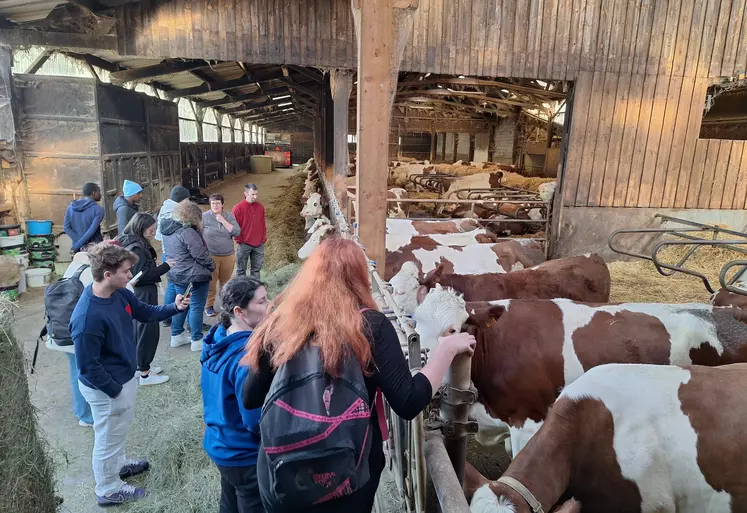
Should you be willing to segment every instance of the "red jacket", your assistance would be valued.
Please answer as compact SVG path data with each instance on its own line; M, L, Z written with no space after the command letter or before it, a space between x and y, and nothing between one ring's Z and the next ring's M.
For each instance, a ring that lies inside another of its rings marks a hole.
M233 208L232 212L241 229L240 235L235 238L237 242L246 244L256 247L266 242L266 234L265 211L264 207L260 202L250 203L243 200Z

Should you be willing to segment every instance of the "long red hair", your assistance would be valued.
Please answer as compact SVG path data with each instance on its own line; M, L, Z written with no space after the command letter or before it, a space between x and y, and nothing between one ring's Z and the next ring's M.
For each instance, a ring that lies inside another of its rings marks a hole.
M371 292L366 258L362 250L354 241L335 236L324 240L311 254L284 292L276 298L273 310L255 330L247 345L247 351L241 362L258 371L261 354L265 353L269 356L272 367L276 368L287 362L299 352L307 342L320 347L326 373L337 376L340 366L346 357L355 356L365 372L371 363L372 357L370 344L364 334L361 308L377 309Z

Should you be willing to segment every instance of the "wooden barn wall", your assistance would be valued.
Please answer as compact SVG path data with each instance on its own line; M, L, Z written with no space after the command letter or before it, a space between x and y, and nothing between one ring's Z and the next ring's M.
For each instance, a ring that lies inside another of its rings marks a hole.
M545 78L574 80L580 72L611 73L644 75L709 76L729 75L747 67L747 19L744 15L746 0L564 0L420 0L402 63L402 70L480 76ZM156 57L187 57L274 64L283 63L314 66L356 68L356 46L350 0L146 0L117 9L119 48L120 54Z

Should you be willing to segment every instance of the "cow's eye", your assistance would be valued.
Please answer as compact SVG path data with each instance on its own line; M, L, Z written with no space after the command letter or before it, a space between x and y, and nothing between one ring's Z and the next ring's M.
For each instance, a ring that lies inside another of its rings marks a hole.
M455 328L451 328L448 330L448 334L451 335L455 334L456 333L456 329Z

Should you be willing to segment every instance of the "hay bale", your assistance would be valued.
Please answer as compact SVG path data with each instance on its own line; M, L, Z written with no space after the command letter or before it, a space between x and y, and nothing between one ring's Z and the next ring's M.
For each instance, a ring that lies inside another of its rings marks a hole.
M531 191L538 192L541 184L555 181L555 178L525 177L516 173L510 172L504 172L502 184L506 186L519 188Z
M26 370L26 359L19 341L15 337L12 330L13 318L13 305L6 300L0 298L0 370L0 442L0 484L0 510L17 513L54 513L57 508L57 500L55 496L53 466L44 439L38 434L36 411L31 403Z
M297 251L305 242L304 220L299 216L303 206L302 198L307 177L302 171L292 176L289 181L289 185L285 187L285 191L274 200L266 209L266 216L268 239L265 249L265 260L264 271L270 272L297 261Z

